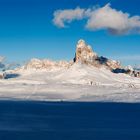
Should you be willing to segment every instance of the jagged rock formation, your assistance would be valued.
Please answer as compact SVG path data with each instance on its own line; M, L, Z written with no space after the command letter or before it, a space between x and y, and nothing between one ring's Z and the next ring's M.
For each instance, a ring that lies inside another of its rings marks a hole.
M92 46L87 45L84 40L79 40L77 46L75 55L74 62L79 62L79 61L83 63L91 63L97 58L97 54L93 52L92 48L90 47Z
M78 41L75 55L74 62L75 63L79 63L79 62L83 64L92 65L96 67L101 67L103 66L115 73L124 73L130 75L134 77L140 77L140 71L136 70L132 70L134 69L130 66L126 67L128 68L123 68L120 63L120 62L113 60L107 58L102 56L98 56L92 49L91 46L87 45L85 41L81 39L81 40Z
M136 77L140 77L140 72L132 69L133 68L127 67L129 68L123 68L119 62L114 60L112 60L102 56L98 56L97 53L95 53L90 45L87 45L85 41L81 39L82 40L79 40L76 47L76 51L75 56L73 60L73 62L61 61L55 62L57 61L53 61L46 59L41 60L39 59L32 59L22 68L25 69L44 69L53 69L68 68L75 63L79 63L83 64L90 65L94 66L98 68L104 67L115 73L123 73Z
M80 62L80 63L93 65L97 67L99 67L103 66L108 67L106 68L113 70L111 69L121 68L121 66L119 62L114 60L111 60L102 56L100 57L92 50L91 46L87 45L84 40L79 40L77 46L75 55L74 62L76 63Z
M24 69L48 69L55 68L68 67L70 64L66 61L57 61L59 62L49 60L47 59L39 60L41 59L34 59L36 58L32 59L31 58L30 62L27 63L24 67Z
M121 68L121 66L120 62L113 60L107 58L102 56L100 58L99 55L97 59L96 59L98 63L98 64L106 66L106 68L110 69L111 70L119 68Z

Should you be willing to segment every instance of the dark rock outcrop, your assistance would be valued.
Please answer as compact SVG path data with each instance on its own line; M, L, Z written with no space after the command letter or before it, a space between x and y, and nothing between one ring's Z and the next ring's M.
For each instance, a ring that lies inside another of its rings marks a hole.
M84 40L79 40L77 44L76 53L75 52L74 62L77 63L79 62L85 64L93 65L97 67L105 66L107 68L112 70L117 68L121 68L121 66L119 62L114 60L111 60L107 58L102 56L98 56L92 49L91 46L87 45Z

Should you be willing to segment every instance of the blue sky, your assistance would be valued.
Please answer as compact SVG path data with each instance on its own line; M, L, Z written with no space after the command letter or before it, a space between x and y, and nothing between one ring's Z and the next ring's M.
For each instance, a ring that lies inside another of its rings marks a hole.
M54 60L58 60L62 59L71 60L74 56L76 44L79 39L83 39L92 46L95 51L99 54L107 57L120 60L124 65L130 64L132 65L139 64L140 58L140 34L135 32L134 33L117 35L111 34L105 29L93 30L89 30L84 27L88 19L76 20L70 23L67 23L68 27L64 28L60 28L53 23L53 17L54 12L60 9L62 10L69 9L74 9L77 7L86 9L94 7L98 5L98 7L103 7L110 2L112 8L118 11L120 10L125 13L126 12L133 16L137 15L140 16L140 7L139 9L140 1L138 0L124 0L126 1L118 0L11 0L1 0L0 3L0 55L6 57L7 61L23 62L35 57L38 58L49 58Z

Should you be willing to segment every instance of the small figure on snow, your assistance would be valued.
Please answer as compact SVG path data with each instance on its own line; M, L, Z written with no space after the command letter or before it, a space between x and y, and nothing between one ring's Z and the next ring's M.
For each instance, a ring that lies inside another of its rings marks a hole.
M90 85L93 85L93 81L90 81Z

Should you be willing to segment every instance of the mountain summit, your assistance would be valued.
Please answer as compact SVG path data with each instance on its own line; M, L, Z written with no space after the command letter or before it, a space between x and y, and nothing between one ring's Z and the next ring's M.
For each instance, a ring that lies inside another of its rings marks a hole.
M99 68L100 67L104 67L110 70L112 70L116 69L121 68L121 66L119 62L114 60L111 60L107 58L102 56L98 56L96 52L94 52L91 46L87 44L84 40L81 39L77 42L75 56L73 60L73 62L59 61L53 61L46 59L42 60L38 59L31 59L31 61L27 63L24 67L26 69L47 69L62 68L66 67L66 68L71 66L72 65L76 63L79 63L88 65L92 65Z
M113 60L107 58L102 56L98 56L96 52L94 52L91 46L86 43L83 39L81 39L77 42L75 56L73 60L73 61L68 62L66 61L53 61L46 59L42 60L38 59L31 59L24 67L23 65L23 69L33 69L37 70L37 69L41 70L45 69L44 70L48 69L46 70L65 69L65 68L68 69L73 65L78 64L83 64L88 66L92 66L98 68L104 68L110 70L111 72L118 73L123 73L128 74L135 77L140 77L140 72L134 71L133 70L128 68L123 68L125 67L121 66L120 62Z
M114 60L111 60L107 58L102 56L98 56L96 52L93 51L91 46L87 44L84 40L80 39L77 44L76 51L74 59L75 64L76 63L81 62L79 63L93 65L97 67L105 66L107 68L111 70L118 68L121 68L121 66L119 62Z
M78 41L75 55L74 62L88 63L92 63L97 57L97 54L94 52L93 51L90 45L87 45L85 41L81 39L81 40Z

